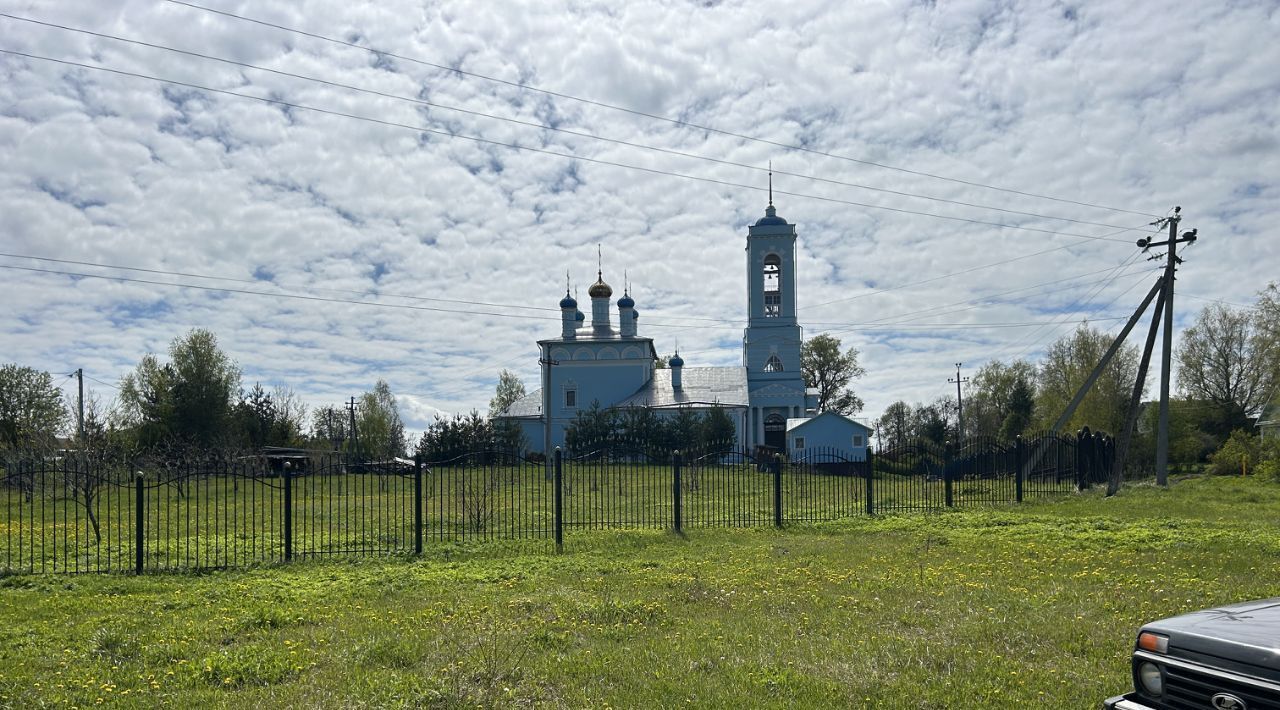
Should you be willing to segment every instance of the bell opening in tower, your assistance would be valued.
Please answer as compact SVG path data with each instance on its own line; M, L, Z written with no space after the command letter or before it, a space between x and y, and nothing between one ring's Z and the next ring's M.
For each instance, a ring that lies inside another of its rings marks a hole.
M764 261L762 276L763 277L764 311L763 316L768 317L778 317L781 313L780 257L775 254L769 254Z

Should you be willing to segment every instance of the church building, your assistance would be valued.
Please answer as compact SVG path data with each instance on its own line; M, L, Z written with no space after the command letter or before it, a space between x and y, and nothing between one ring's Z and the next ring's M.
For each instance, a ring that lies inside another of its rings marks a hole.
M652 338L639 335L639 314L628 292L612 304L613 290L600 273L589 289L591 319L589 323L568 291L560 302L562 327L558 337L538 341L541 367L541 387L517 401L498 416L519 424L531 450L549 451L564 444L566 428L582 410L598 402L601 408L624 409L642 407L669 414L685 407L700 411L719 407L733 419L739 448L769 447L786 450L788 423L816 415L817 392L804 386L801 367L802 332L796 316L796 226L777 215L771 199L764 215L748 228L746 250L748 324L744 332L741 367L686 367L677 350L665 369L656 367L658 353ZM616 327L611 318L611 304L618 310Z

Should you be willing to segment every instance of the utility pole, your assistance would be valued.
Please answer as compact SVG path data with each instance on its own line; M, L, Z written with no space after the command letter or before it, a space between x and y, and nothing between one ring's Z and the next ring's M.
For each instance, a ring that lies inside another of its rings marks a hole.
M360 451L355 413L356 407L355 397L351 397L348 405L349 411L349 416L351 431L351 438L353 442L353 449L358 457Z
M79 444L82 449L85 445L84 410L84 393L83 372L83 368L78 368L76 372L76 376L78 380L78 432Z
M1130 403L1129 411L1122 431L1108 487L1108 496L1119 488L1129 441L1138 413L1147 367L1157 331L1163 319L1163 349L1158 432L1156 446L1156 468L1157 484L1167 486L1169 396L1172 344L1172 296L1176 267L1182 260L1176 256L1176 243L1193 243L1197 240L1198 229L1193 229L1178 236L1177 229L1180 222L1180 207L1175 207L1171 216L1152 222L1151 226L1168 227L1169 240L1161 242L1152 242L1150 238L1137 239L1137 246L1145 252L1153 247L1169 246L1167 254L1151 256L1150 260L1167 258L1164 273L1157 281L1080 388L1071 402L1051 427L1051 431L1057 431L1067 423L1076 409L1152 302L1156 301L1156 307ZM1044 454L1043 450L1034 454L1033 458L1037 460Z
M958 424L957 439L963 439L964 433L964 427L961 385L970 381L968 377L961 378L960 370L962 363L956 362L957 373L954 379L949 378L947 382L956 384L957 394Z
M1156 476L1158 485L1167 486L1168 481L1169 427L1169 394L1171 375L1171 366L1175 270L1181 259L1176 256L1176 245L1181 242L1192 243L1196 241L1198 230L1193 229L1178 237L1181 206L1173 209L1174 214L1153 224L1168 227L1168 241L1156 243L1146 239L1139 240L1137 245L1145 250L1155 246L1168 246L1161 299L1163 308L1162 370L1161 374L1158 435L1156 445Z
M1163 314L1162 367L1160 385L1159 419L1156 458L1157 485L1167 486L1168 443L1169 429L1169 394L1171 375L1171 361L1176 257L1177 229L1180 222L1180 207L1175 207L1175 213L1168 221L1168 249L1165 268L1163 301L1164 309Z

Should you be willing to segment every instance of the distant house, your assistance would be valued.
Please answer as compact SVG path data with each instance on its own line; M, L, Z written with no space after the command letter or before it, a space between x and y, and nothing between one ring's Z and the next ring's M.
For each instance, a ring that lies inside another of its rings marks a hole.
M807 461L817 463L843 459L849 461L865 461L871 432L869 427L836 412L826 411L809 418L798 418L788 419L786 425L787 442L790 459L795 462Z
M1265 440L1273 438L1280 438L1280 391L1272 395L1270 402L1264 408L1256 424L1260 437Z

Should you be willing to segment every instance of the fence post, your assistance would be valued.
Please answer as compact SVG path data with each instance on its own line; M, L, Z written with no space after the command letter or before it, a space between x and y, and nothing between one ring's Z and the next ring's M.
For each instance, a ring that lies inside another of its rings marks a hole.
M1087 427L1077 432L1076 447L1075 481L1077 490L1084 490L1085 473L1089 465L1089 460L1090 452L1088 444L1089 440L1089 435Z
M682 519L682 508L681 457L680 450L673 451L673 505L674 529L676 533L682 533L683 522Z
M865 476L865 506L867 515L874 515L874 503L873 499L874 493L874 455L872 447L868 444L867 448Z
M945 503L946 507L953 507L954 503L953 498L953 483L952 479L953 451L951 442L944 443L944 458L943 473L945 492Z
M136 471L135 483L135 573L140 576L144 571L145 536L144 530L145 520L145 502L144 475L142 471Z
M562 461L562 450L557 446L554 452L554 521L553 521L556 552L563 552L563 484Z
M283 520L284 554L285 561L291 561L293 556L292 523L292 484L291 467L287 460L282 467L283 475Z
M415 457L414 494L414 551L416 555L421 555L423 551L423 475L421 458Z
M775 453L772 466L773 480L774 506L774 517L775 527L779 528L783 527L783 518L782 469L782 457L780 453Z
M1021 434L1015 437L1015 495L1017 503L1022 503L1024 496L1024 475L1023 470L1026 460L1025 444Z

